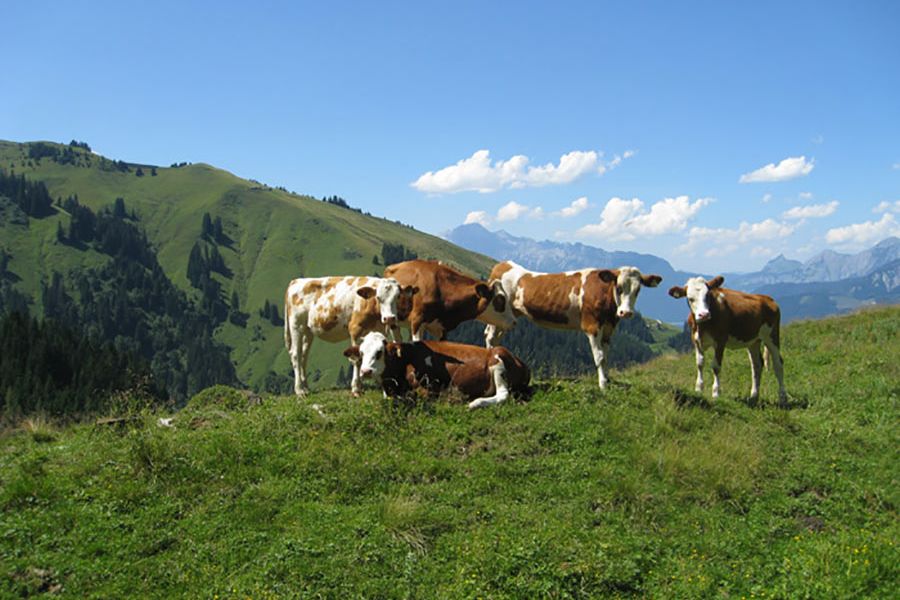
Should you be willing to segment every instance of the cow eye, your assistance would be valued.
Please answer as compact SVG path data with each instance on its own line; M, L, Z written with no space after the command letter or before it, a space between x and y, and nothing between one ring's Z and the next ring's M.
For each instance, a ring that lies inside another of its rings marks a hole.
M617 286L616 289L617 293L621 294L623 291L623 290L622 286Z
M382 355L382 350L380 350L376 352L375 357L376 360L380 359Z

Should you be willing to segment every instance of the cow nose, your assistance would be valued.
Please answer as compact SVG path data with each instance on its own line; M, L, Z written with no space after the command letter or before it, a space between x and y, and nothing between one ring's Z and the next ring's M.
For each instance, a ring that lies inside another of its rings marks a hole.
M698 313L697 318L698 316L698 320L703 321L708 320L710 316L710 314L707 310L702 312Z
M382 317L382 323L386 325L393 326L397 323L397 318L395 317Z
M367 377L371 375L372 373L372 369L368 368L363 368L359 371L362 377Z
M630 318L633 316L633 312L631 311L620 310L619 312L618 310L618 316L621 318Z

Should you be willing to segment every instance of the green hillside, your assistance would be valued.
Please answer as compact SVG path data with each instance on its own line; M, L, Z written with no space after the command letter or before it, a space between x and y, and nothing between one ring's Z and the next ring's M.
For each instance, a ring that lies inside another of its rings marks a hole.
M356 401L339 392L319 392L302 402L290 397L251 398L228 388L206 390L174 417L174 428L157 426L158 414L144 412L117 424L79 425L61 429L33 420L0 438L0 596L16 597L41 592L63 597L254 598L296 597L339 598L586 598L609 597L692 598L893 598L900 580L898 422L900 362L900 306L815 322L798 322L784 328L783 345L790 408L775 408L777 389L771 372L764 375L761 406L748 405L749 367L744 351L728 351L723 370L723 397L714 403L693 394L693 357L669 355L614 375L612 388L601 394L592 380L538 382L533 399L470 413L453 401L389 402L373 391Z
M44 142L29 144L0 141L0 168L45 183L54 198L77 194L80 203L95 210L111 205L117 197L123 197L129 211L135 209L142 226L157 249L161 266L176 285L195 294L186 277L188 255L200 236L203 213L221 218L231 245L220 249L232 277L217 276L228 299L236 291L242 309L251 315L245 328L225 322L216 333L217 339L231 347L240 378L248 384L259 384L269 370L288 374L291 365L283 346L283 332L257 314L267 300L281 306L285 286L294 277L353 274L380 274L384 267L372 263L373 256L380 256L384 241L400 243L424 258L435 257L471 273L487 274L493 261L406 226L237 177L203 163L169 168L113 162L82 148ZM60 212L42 219L31 219L27 227L0 224L0 246L13 255L8 268L22 279L16 286L40 302L40 286L54 270L64 273L101 264L107 259L93 250L77 251L56 242L57 226L68 223L69 215ZM346 365L340 346L317 341L310 360L312 370L320 369L322 383L332 386L339 368ZM67 153L67 159L28 158L34 144Z

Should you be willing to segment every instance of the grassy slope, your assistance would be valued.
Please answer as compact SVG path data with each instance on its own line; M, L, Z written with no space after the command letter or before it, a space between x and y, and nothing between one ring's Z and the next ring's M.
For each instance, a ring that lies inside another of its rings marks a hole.
M222 249L225 261L234 274L232 280L222 280L227 299L237 289L243 311L252 314L246 329L225 323L216 336L235 349L232 356L242 380L254 384L269 370L290 372L290 363L283 346L283 331L258 317L257 312L267 299L281 304L286 283L296 276L309 276L380 273L383 267L372 264L372 255L380 255L383 240L403 243L423 257L437 257L468 272L486 275L493 263L489 258L462 249L444 240L386 220L370 217L306 197L262 186L202 163L179 168L157 168L158 175L152 178L148 167L145 176L99 169L100 157L91 156L91 167L60 165L46 158L30 168L27 164L27 145L0 141L0 166L45 182L54 197L77 193L81 202L95 209L111 204L119 195L125 198L128 209L136 209L151 240L158 247L160 264L175 284L190 290L186 275L187 257L200 232L203 212L222 217L226 233L234 240L233 249ZM54 242L58 221L68 224L68 216L59 214L40 220L31 219L31 229L3 227L4 246L9 246L14 256L9 269L23 277L20 288L35 297L42 278L47 278L51 269L63 271L96 263L104 258L94 253L83 254ZM346 361L340 354L342 347L317 341L310 360L312 370L321 369L324 383L330 384Z
M763 379L763 407L744 403L749 374L745 352L727 352L723 373L723 399L711 405L689 393L694 377L692 356L669 356L615 375L613 388L603 395L588 381L542 383L532 400L472 413L444 400L405 408L385 402L373 391L357 402L341 392L321 392L302 404L291 398L266 398L262 405L236 410L208 405L179 412L174 430L157 427L151 414L122 430L79 425L59 432L41 425L0 438L0 595L54 588L70 596L243 597L601 597L896 597L898 577L898 401L900 374L900 306L843 317L789 325L784 334L787 383L794 402L788 411L771 406L777 392L770 372Z

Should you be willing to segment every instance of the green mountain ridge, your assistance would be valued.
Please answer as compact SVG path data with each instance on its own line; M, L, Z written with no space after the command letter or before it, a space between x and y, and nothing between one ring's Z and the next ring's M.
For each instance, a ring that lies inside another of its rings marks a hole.
M0 140L0 169L44 183L54 199L77 195L80 203L96 211L123 197L129 211L134 210L158 254L160 265L177 287L197 296L186 276L189 251L200 238L203 213L222 219L224 233L232 242L219 248L230 276L214 275L227 299L236 292L242 310L250 315L244 328L227 321L216 330L216 339L230 346L240 379L250 385L259 386L270 370L282 375L290 373L290 362L284 350L282 330L257 314L267 301L280 306L284 288L291 279L302 276L380 274L384 266L373 264L373 257L380 256L384 242L399 243L424 258L438 258L469 273L486 275L494 261L410 227L245 179L204 163L165 167L109 160L78 146L41 142L18 143ZM7 268L21 279L15 286L40 303L41 283L49 281L52 271L66 272L100 266L108 259L91 248L79 252L56 242L57 227L68 224L69 216L61 210L50 216L29 220L28 227L4 225L1 246L12 255ZM339 345L316 340L310 360L311 371L330 386L346 363Z

